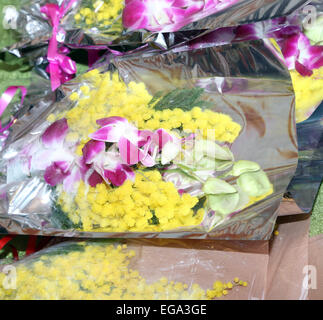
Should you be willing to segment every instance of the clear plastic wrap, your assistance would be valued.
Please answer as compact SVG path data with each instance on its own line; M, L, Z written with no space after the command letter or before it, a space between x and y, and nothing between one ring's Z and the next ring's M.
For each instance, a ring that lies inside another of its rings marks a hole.
M64 85L57 93L58 102L49 106L42 103L35 104L31 112L19 118L13 126L1 156L1 169L3 173L1 191L0 225L12 233L93 237L174 237L240 239L266 239L270 237L283 193L294 173L297 161L297 148L294 117L294 96L288 71L277 57L278 53L270 41L259 40L219 47L177 53L153 54L116 58L103 69L93 71ZM130 131L146 137L135 146L125 140ZM101 133L116 128L118 138L102 138ZM128 150L135 150L135 159L128 159ZM153 143L157 133L159 139L157 150Z

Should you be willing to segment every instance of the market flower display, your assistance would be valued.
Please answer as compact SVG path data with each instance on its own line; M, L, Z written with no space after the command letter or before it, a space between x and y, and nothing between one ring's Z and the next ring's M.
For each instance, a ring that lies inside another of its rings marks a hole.
M16 276L16 289L2 287L6 274L0 271L0 300L7 300L191 300L210 300L220 298L229 294L238 286L243 287L249 286L247 282L241 280L236 277L232 281L224 282L211 278L209 289L203 289L198 283L192 283L188 278L186 282L171 281L161 272L160 279L152 281L141 275L139 271L131 267L131 263L138 255L134 247L128 248L127 244L112 241L106 242L100 241L98 242L75 242L65 243L53 246L15 264Z

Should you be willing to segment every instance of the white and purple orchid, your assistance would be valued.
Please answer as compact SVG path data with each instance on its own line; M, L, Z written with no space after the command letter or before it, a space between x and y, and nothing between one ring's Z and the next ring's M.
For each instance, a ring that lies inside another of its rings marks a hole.
M92 139L104 143L99 145L101 146L105 145L104 142L113 143L117 143L121 158L124 164L130 165L134 165L140 162L147 167L152 167L157 163L149 152L152 141L153 132L147 131L140 131L133 125L129 123L127 119L120 117L110 117L102 119L96 121L98 125L102 126L99 130L89 136ZM91 147L92 152L96 151Z
M311 76L313 73L312 69L317 69L323 66L323 46L312 46L309 39L302 33L299 33L288 38L282 41L277 42L280 44L287 66L291 70L295 69L303 76Z
M84 180L93 187L102 182L103 180L101 176L88 164L83 159L76 156L74 152L78 142L70 143L65 140L67 134L69 130L67 120L63 118L51 124L43 133L40 138L39 143L34 143L30 146L27 146L24 152L28 160L28 170L31 172L40 171L44 171L44 180L51 186L55 186L59 184L63 184L63 189L69 192L73 190L77 182L78 182L82 179Z
M115 116L97 120L97 124L102 127L88 137L92 139L83 147L83 158L86 165L90 165L107 183L111 183L116 186L120 186L128 179L133 179L135 175L131 166L140 164L146 167L153 167L160 161L162 165L169 163L177 156L181 149L181 140L173 135L169 134L163 129L159 129L155 131L145 130L139 130L125 118ZM105 149L108 145L108 150Z
M83 158L85 163L89 166L104 180L109 184L116 186L120 186L128 179L134 180L135 175L131 167L127 165L122 163L122 159L115 144L111 146L107 152L105 149L105 142L93 140L90 140L83 148Z
M122 18L124 27L133 30L144 29L155 32L173 32L178 30L188 24L215 13L224 9L236 3L241 0L159 0L126 0Z
M29 171L41 170L45 170L44 177L45 181L51 186L55 186L60 183L64 183L64 189L69 190L76 181L80 179L80 175L74 167L75 163L75 155L73 152L75 145L66 142L65 138L69 130L67 120L64 118L53 123L45 130L40 139L39 144L34 145L29 151L30 156L29 167Z
M241 41L268 38L274 38L280 46L287 66L289 70L296 70L303 76L310 76L313 74L313 70L323 66L323 46L315 45L311 45L311 41L306 35L302 33L302 30L297 20L294 19L297 17L282 17L262 22L238 26L235 30L235 37L234 41Z

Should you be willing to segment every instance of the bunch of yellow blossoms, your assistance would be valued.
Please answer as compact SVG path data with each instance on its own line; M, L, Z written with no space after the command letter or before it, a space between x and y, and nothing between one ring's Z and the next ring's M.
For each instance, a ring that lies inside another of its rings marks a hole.
M161 175L157 169L152 171L137 171L136 174L135 182L128 180L121 186L117 188L112 188L104 184L100 184L93 188L88 186L83 182L80 183L77 194L73 200L68 193L62 192L58 202L73 223L77 224L81 222L83 231L120 232L130 231L131 232L145 232L149 231L154 232L170 230L180 227L199 225L203 220L205 209L199 209L195 214L192 208L198 203L198 198L184 193L181 197L173 183L163 181Z
M82 6L78 13L75 14L74 19L77 24L83 23L89 27L108 28L110 32L115 32L120 33L122 30L121 14L124 7L124 0L97 0L95 1L91 0L86 7Z
M224 283L217 281L213 284L213 289L206 292L197 284L190 285L180 282L169 281L166 277L162 277L157 281L149 282L129 266L131 258L135 257L136 251L127 249L127 244L116 244L104 242L81 242L77 243L66 243L49 248L44 254L35 256L16 264L16 289L7 289L0 286L0 300L7 300L85 300L146 300L169 299L173 300L186 299L212 299L227 294L229 289L236 285L246 286L248 284L234 282ZM0 284L4 283L5 274L0 272Z
M309 77L305 77L301 75L295 70L291 71L291 75L296 98L296 121L301 122L307 119L309 115L318 104L320 104L323 99L323 66L319 69L313 69L313 75Z

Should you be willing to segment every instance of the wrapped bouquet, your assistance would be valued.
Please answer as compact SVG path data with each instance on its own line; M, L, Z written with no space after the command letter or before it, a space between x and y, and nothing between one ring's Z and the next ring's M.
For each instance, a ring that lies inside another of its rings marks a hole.
M6 17L6 23L19 31L24 39L33 40L33 44L44 40L50 36L51 30L58 33L58 41L68 45L77 45L90 47L94 45L108 45L112 47L129 46L131 47L150 43L163 49L167 49L180 41L186 41L220 27L237 25L254 21L266 20L274 17L287 15L306 4L306 0L293 0L288 6L284 6L284 0L270 0L265 3L254 0L222 0L218 1L208 0L184 0L180 1L168 0L69 0L62 1L27 0L19 11L8 10ZM123 47L121 51L127 49Z
M276 49L269 42L257 41L235 45L176 53L154 54L117 58L103 69L96 69L62 87L65 99L51 106L30 126L28 115L15 122L1 158L3 178L0 223L6 230L24 233L30 228L42 234L107 236L119 233L129 236L161 236L186 235L192 237L233 237L262 239L270 236L274 223L273 219L283 193L295 169L297 154L292 123L293 108L289 74L278 59ZM242 54L254 62L251 66L233 63ZM259 55L267 57L268 63L258 59ZM279 110L275 108L275 101L280 101Z
M185 244L178 242L179 247L166 247L168 243L156 245L147 243L128 243L111 240L107 241L72 242L64 242L41 251L17 263L10 265L10 271L15 270L15 279L11 273L0 272L0 300L133 300L203 300L220 298L240 289L247 290L248 282L239 279L236 275L233 279L220 279L215 278L214 270L208 266L215 264L214 253L210 244L201 251L185 248ZM175 269L178 258L184 259L180 262L186 261L185 266L181 267L181 272L168 272ZM151 256L162 265L168 260L164 268L152 268ZM195 250L195 259L206 262L206 268L201 265L197 268L196 261L189 258ZM155 254L151 250L159 247L161 254ZM167 252L175 258L169 262ZM150 251L153 253L147 256L142 254Z

